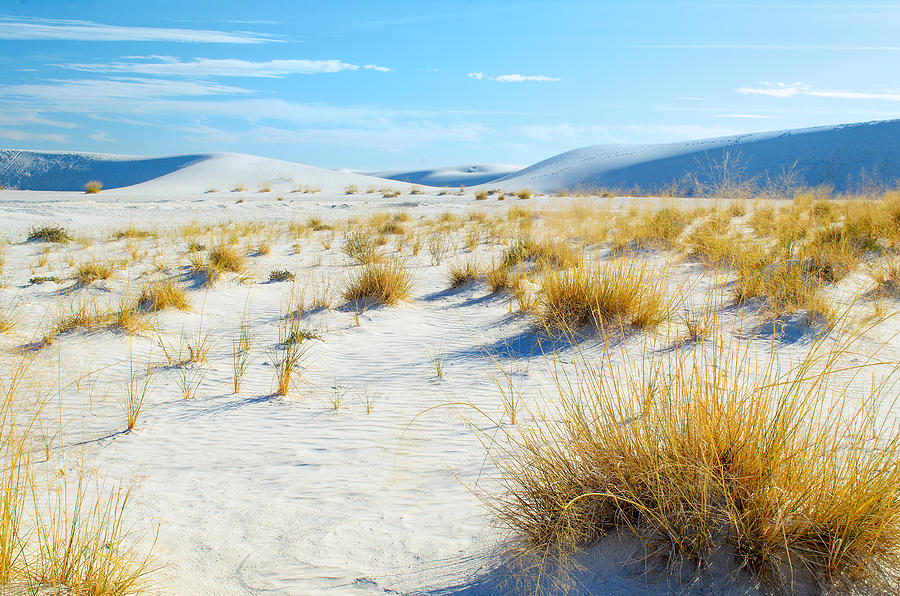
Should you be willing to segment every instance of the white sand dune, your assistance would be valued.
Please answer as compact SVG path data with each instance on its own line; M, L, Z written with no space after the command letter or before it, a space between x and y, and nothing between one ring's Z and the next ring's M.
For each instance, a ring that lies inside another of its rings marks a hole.
M128 188L129 193L140 194L164 192L195 193L214 189L225 191L241 185L252 191L269 184L274 192L288 192L297 185L315 186L326 192L339 192L350 184L365 188L391 186L406 190L410 184L439 187L478 186L508 190L527 188L540 193L595 188L662 188L685 179L686 174L699 173L720 161L726 152L738 159L744 178L754 178L763 183L793 169L797 181L813 186L829 184L838 191L853 190L863 185L892 183L900 179L900 120L892 120L738 135L666 144L609 144L584 147L556 155L525 168L506 164L478 164L408 171L399 170L368 172L333 170L245 154L219 153L159 157L142 157L89 153L0 150L0 185L25 190L80 191L88 180L100 180L106 189Z
M584 147L557 155L492 182L488 186L511 190L526 188L542 193L589 188L630 188L636 186L647 189L667 186L682 179L686 172L695 172L712 163L720 162L725 152L738 157L745 168L744 177L776 177L796 163L795 171L802 182L812 186L830 183L837 191L850 190L868 182L892 183L900 178L900 120L892 120L738 135L668 144L612 144Z
M524 166L520 165L486 163L443 167L439 168L410 171L395 170L366 172L359 172L372 176L422 185L441 187L468 186L473 186L487 183L512 174L521 170Z
M339 192L349 185L356 185L364 189L370 186L393 186L407 188L405 184L353 173L329 170L285 161L237 153L218 153L157 157L144 157L91 153L0 150L0 185L24 190L65 191L81 191L88 180L100 180L106 189L128 188L129 192L137 194L174 192L179 193L201 193L213 189L225 191L241 185L254 192L262 185L270 185L273 192L288 192L297 184L317 187L326 192Z

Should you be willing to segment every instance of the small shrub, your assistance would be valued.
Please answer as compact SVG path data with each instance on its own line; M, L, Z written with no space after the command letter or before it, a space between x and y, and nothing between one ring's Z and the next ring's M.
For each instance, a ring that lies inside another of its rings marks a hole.
M530 190L528 189L520 189L516 194L516 195L519 199L526 200L531 198L532 194Z
M269 275L268 282L275 282L292 281L296 278L294 274L286 270L280 270L276 269L271 271Z
M415 185L414 185L410 188L409 193L411 195L416 195L423 194L422 190L419 186Z
M482 190L475 193L475 200L487 200L488 196L488 192L484 190Z
M86 194L97 194L102 190L103 186L102 182L95 180L90 180L84 186Z
M357 185L349 185L344 188L344 194L348 195L357 194L359 193L359 189Z
M258 186L257 192L262 193L266 193L271 192L271 185L268 183L263 183L259 185Z
M73 237L67 229L58 225L45 225L40 227L34 226L30 229L27 237L27 241L41 241L48 242L63 243L71 241Z

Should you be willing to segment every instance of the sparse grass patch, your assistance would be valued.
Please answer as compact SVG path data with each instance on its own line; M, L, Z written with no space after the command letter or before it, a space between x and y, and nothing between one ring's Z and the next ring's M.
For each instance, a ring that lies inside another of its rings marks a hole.
M528 189L522 189L516 192L516 196L520 199L525 200L530 199L532 196L532 192Z

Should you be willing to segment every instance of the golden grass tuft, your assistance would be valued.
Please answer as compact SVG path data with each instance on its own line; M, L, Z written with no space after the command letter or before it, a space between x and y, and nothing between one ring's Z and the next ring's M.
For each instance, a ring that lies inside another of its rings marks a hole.
M592 265L583 263L569 269L550 271L543 276L538 296L537 313L540 324L549 332L574 332L585 326L592 326L598 329L625 324L640 328L653 328L669 318L672 300L667 296L667 277L665 271L652 269L649 265L634 258L622 258L614 261Z
M714 561L740 569L758 580L766 593L788 593L805 584L818 593L892 593L896 588L896 570L900 564L900 439L890 422L877 422L878 404L897 388L892 373L875 381L856 407L843 400L848 372L863 377L865 364L848 371L842 356L848 353L850 340L834 347L819 340L790 371L780 365L775 349L758 360L748 346L709 341L658 366L638 358L635 366L616 365L608 351L599 363L579 358L573 371L557 372L558 405L535 415L535 424L508 434L511 445L499 463L506 492L494 506L499 519L521 539L517 552L529 561L561 561L613 533L635 535L674 564L688 563L700 572ZM623 362L633 361L625 351Z
M367 263L352 270L343 292L343 299L349 302L361 303L365 306L372 304L394 305L410 296L412 285L412 279L403 261L395 258L384 262Z
M112 267L107 263L103 263L96 260L92 260L79 265L76 270L75 277L77 285L86 286L96 281L108 279L113 273Z
M244 269L246 265L246 258L234 247L226 243L222 242L210 249L208 255L208 266L219 273L227 271L237 273L241 273Z
M85 183L84 187L86 194L97 194L102 190L103 186L102 182L97 180L92 180Z
M184 288L174 281L170 280L164 280L151 283L143 288L138 299L138 304L143 310L155 312L171 308L176 308L182 310L190 310L190 302L187 293Z
M480 269L477 261L473 259L469 259L450 265L448 273L449 283L451 288L457 288L472 282L478 277Z

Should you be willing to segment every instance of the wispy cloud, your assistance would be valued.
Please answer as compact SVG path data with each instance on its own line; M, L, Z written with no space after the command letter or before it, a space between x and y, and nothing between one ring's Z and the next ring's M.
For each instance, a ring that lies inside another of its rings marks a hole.
M290 74L310 74L333 73L363 69L389 73L389 68L372 64L362 66L337 60L321 60L287 59L254 62L240 59L218 59L196 58L192 60L183 60L170 56L131 56L119 61L97 64L59 64L64 68L86 72L121 73L161 76L217 77L249 77L280 78Z
M489 80L501 82L555 82L561 80L558 78L542 75L507 74L496 76L492 76L482 72L469 72L468 77L478 80Z
M63 143L67 141L67 136L56 133L39 133L7 128L0 128L0 139L6 139L16 141L36 141L34 140L48 141L56 143Z
M66 40L89 41L134 41L202 43L255 44L284 41L280 38L251 32L232 32L211 30L125 26L109 25L90 21L9 17L0 17L0 39L17 40Z
M754 86L743 86L738 89L738 93L752 95L761 95L782 98L789 98L797 96L808 96L843 99L858 99L896 101L900 101L900 92L891 90L876 92L865 92L845 90L815 89L810 85L799 82L788 84L782 82L776 83L761 82Z
M748 119L772 119L772 116L756 114L746 114L736 113L734 114L720 114L715 117L720 118Z

